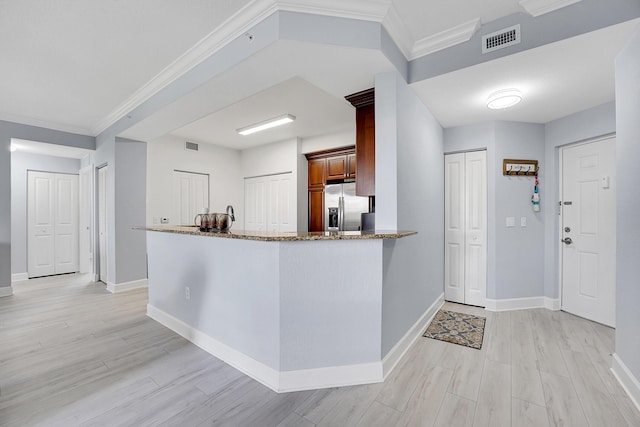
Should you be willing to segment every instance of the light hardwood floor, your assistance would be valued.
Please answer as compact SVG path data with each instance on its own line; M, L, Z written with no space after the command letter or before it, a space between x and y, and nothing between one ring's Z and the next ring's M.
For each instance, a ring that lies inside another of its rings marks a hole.
M493 313L478 308L446 303L446 308L487 317L484 345L480 351L425 338L418 339L385 383L296 393L277 394L221 362L145 316L147 298L146 289L111 295L102 284L90 283L85 276L67 275L15 283L15 296L0 299L0 426L121 426L165 425L185 427L203 425L243 426L587 426L640 426L640 414L609 371L615 336L611 329L565 313L541 309Z

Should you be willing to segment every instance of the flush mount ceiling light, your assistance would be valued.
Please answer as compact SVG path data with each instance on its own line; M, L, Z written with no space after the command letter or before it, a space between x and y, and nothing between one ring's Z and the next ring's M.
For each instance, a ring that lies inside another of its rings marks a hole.
M237 133L241 135L249 135L260 131L292 122L297 118L290 114L286 114L268 120L237 129Z
M515 89L505 89L494 92L490 95L487 100L487 108L495 110L508 108L513 106L519 103L522 99L522 94L519 90Z

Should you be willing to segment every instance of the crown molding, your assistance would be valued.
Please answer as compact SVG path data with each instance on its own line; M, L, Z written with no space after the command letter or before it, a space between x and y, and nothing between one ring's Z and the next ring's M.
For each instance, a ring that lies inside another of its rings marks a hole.
M383 20L382 23L392 39L403 54L407 59L411 54L414 42L413 38L399 14L394 4L391 4L387 14Z
M576 3L582 0L520 0L519 3L522 8L528 13L534 17L542 15Z
M293 1L289 0L279 1L275 1L277 10L305 13L369 21L382 22L386 15L392 5L391 0L351 0L347 1L341 0L299 0Z
M2 112L0 112L0 120L14 123L48 129L63 132L88 136L94 136L91 129L70 125L40 119L36 118L18 115Z
M256 0L251 2L230 17L170 64L144 85L137 90L124 102L102 120L98 124L93 130L93 135L98 135L146 101L221 49L233 40L245 33L249 29L273 13L277 10L276 3L272 0Z
M481 18L474 19L459 25L416 41L411 52L409 59L410 60L462 43L468 41L481 26Z
M347 2L340 0L302 0L296 1L260 0L254 0L226 20L136 91L124 102L98 123L96 127L91 131L91 135L98 135L163 89L175 81L251 28L278 10L286 11L317 14L331 16L382 22L390 7L392 0L351 0Z

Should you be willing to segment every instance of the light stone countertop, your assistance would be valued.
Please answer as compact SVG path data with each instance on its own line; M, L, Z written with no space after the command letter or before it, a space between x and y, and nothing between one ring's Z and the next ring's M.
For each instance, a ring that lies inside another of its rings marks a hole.
M134 229L140 230L184 234L210 237L265 241L304 241L327 240L351 240L374 239L395 239L417 234L417 231L394 231L386 230L364 231L322 232L276 232L260 231L232 230L228 232L202 232L195 226L183 226L168 225L164 226L157 226L135 227Z

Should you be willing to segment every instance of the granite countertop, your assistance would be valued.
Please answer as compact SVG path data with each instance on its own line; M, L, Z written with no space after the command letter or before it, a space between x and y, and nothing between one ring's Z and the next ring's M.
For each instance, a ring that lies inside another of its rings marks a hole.
M232 230L228 232L202 232L195 226L183 226L167 225L165 226L157 226L135 227L135 229L149 231L183 234L211 237L266 241L303 241L326 240L348 240L371 239L395 239L417 234L417 231L390 231L386 230L362 231L322 232L276 232L260 231Z

